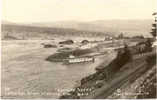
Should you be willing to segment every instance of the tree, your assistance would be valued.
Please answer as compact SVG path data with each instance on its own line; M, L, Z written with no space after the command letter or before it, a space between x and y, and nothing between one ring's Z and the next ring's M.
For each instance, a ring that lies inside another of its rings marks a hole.
M156 33L157 27L156 29L157 25L156 27L157 22L156 24L157 20L157 12L156 12L154 13L153 14L154 18L155 16L155 23L152 24L152 31L150 32L153 37L156 37L157 31Z
M153 37L156 37L156 32L157 34L156 29L157 31L156 27L156 23L152 24L152 31L150 32Z
M150 39L147 39L146 44L146 51L152 51L152 44Z
M127 61L132 60L132 55L130 50L127 44L124 44L124 52L125 58Z

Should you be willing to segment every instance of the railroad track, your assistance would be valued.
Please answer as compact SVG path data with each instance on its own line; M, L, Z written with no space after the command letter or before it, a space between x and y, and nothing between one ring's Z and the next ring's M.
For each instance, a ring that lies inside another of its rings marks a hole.
M146 63L144 63L140 64L140 65L130 72L126 72L126 75L122 77L119 77L118 81L112 81L109 83L107 83L111 85L107 86L109 85L106 86L106 85L103 87L99 89L94 92L94 95L90 95L86 97L83 97L83 99L90 99L88 98L97 99L105 99L106 98L117 89L123 85L123 84L127 82L133 78L135 78L133 77L137 75L137 74L142 72L145 71L145 68L142 67L145 66Z
M124 76L119 78L118 81L114 81L114 80L109 83L108 84L110 85L106 85L101 88L94 91L94 94L84 97L81 98L85 99L90 99L88 98L92 99L90 98L95 99L104 99L106 98L111 94L117 89L119 88L125 83L131 80L132 80L132 81L137 79L140 75L143 75L138 73L143 73L147 71L146 62L144 62L142 63L134 68L135 69L131 69L133 70L129 72L130 71L128 71L124 73L126 75ZM133 58L133 60L135 60L140 59L140 58L149 56L155 54L154 50L153 52L144 53L139 55L135 55ZM137 78L134 78L135 77Z

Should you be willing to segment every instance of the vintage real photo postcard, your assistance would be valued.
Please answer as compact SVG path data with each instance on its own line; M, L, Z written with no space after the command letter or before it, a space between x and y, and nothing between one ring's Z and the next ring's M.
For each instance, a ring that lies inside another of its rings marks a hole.
M156 90L157 85L156 80L157 75L156 70L156 57L157 39L156 35L157 25L157 0L2 0L1 29L1 99L157 99Z

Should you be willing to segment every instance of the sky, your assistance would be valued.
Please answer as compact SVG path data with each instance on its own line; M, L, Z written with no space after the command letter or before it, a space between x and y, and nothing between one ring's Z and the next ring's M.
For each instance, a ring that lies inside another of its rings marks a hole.
M14 22L26 22L24 23L31 22L46 22L61 21L66 20L83 21L102 20L123 19L152 19L152 13L156 11L157 11L156 7L157 5L157 0L2 0L2 20L4 20Z

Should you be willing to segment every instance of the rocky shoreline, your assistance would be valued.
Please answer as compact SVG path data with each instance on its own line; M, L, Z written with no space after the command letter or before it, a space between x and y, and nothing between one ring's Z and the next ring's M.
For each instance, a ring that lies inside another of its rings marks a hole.
M68 94L64 95L61 96L60 99L75 99L73 98L78 99L82 98L86 97L84 98L93 97L88 95L91 95L95 93L95 90L101 89L104 85L108 86L109 85L109 81L113 79L118 76L118 74L121 75L118 73L122 73L120 72L117 73L117 75L111 76L109 80L106 80L106 79L103 74L103 71L97 71L96 73L82 79L81 81L81 85L75 88L74 91L69 92ZM143 63L143 62L147 63L143 65L147 67L145 68L147 68L149 64L149 67L153 66L154 66L155 63L154 60L150 61L148 61L150 57L145 57L147 58L142 58L133 62L128 62L127 65L127 68L125 64L125 67L121 69L123 73L123 70L128 70L130 66L132 66L133 63L135 67L136 66L140 66L138 65ZM125 96L123 96L125 97L121 96L120 97L114 96L115 95L113 94L117 92L115 92L106 98L130 98ZM136 96L132 97L133 98L137 98L137 94ZM150 59L154 59L154 55L153 57ZM130 86L134 86L134 82L133 84ZM125 83L124 86L121 87L125 87L126 90ZM112 63L115 61L113 60L111 63ZM127 82L126 84L128 85ZM151 62L151 66L150 65ZM138 77L137 78L138 80Z

